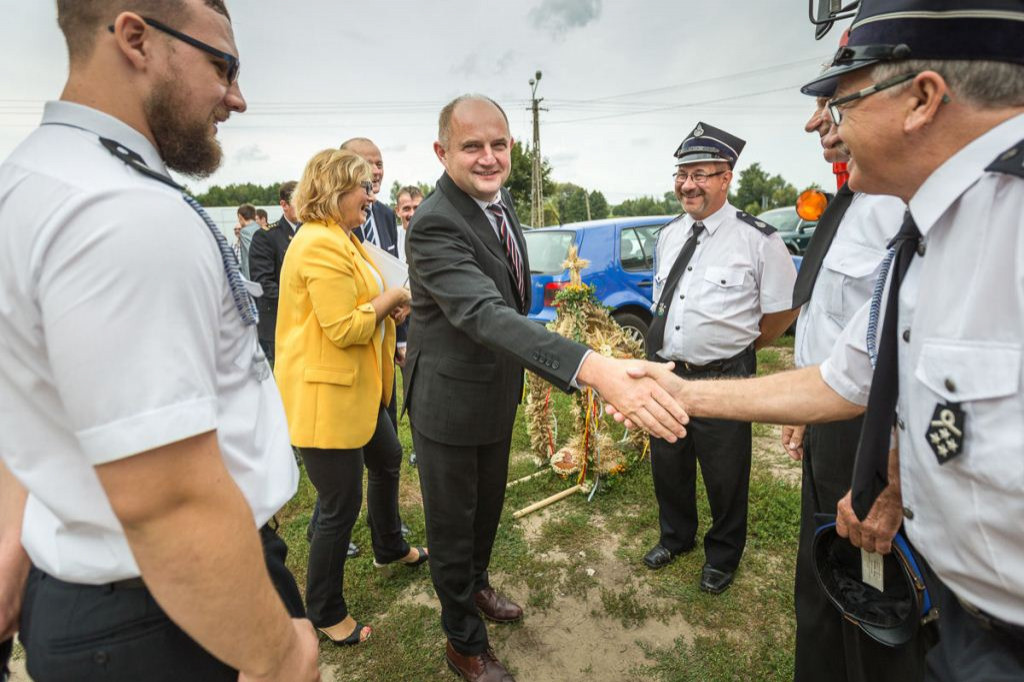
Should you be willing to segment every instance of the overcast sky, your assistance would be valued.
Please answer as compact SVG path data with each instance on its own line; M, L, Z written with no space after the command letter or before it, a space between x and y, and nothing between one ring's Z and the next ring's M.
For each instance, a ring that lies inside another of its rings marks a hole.
M226 163L206 181L186 180L193 189L248 180L262 184L296 178L314 152L353 136L371 137L383 151L386 187L394 180L434 182L442 170L432 151L438 110L453 96L470 91L487 93L506 106L514 138L531 141L529 77L542 70L541 150L553 167L553 179L601 190L612 204L638 195L659 195L672 188L672 153L699 119L747 140L737 170L755 162L802 188L812 182L834 188L830 167L822 159L817 138L801 131L814 103L797 88L818 73L837 45L838 30L815 42L805 0L522 0L500 3L471 0L386 0L378 2L315 0L228 0L242 63L240 83L250 109L220 127ZM37 125L44 101L58 97L68 66L53 0L0 0L5 19L0 31L0 159Z

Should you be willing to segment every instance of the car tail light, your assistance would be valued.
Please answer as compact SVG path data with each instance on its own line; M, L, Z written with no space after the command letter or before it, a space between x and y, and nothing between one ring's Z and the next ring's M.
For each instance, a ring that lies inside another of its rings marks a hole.
M568 284L565 282L549 282L545 285L544 292L544 307L555 307L555 298L559 290L565 287Z

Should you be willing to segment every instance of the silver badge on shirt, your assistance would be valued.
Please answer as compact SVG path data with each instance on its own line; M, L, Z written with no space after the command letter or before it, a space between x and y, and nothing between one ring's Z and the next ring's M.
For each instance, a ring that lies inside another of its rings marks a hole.
M936 406L926 434L926 440L936 456L940 465L944 464L962 454L964 440L965 422L965 414L957 403L941 403Z

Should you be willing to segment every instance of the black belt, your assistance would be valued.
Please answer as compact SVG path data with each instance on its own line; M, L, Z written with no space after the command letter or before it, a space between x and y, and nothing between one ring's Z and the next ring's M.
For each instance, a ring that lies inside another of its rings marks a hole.
M146 585L141 577L129 578L108 583L96 584L71 583L52 576L38 569L33 569L39 571L42 577L48 580L52 580L61 585L80 588L92 588L114 590L125 590L146 589ZM266 524L259 529L261 536L268 534L276 534L278 523L275 516Z
M1020 642L1024 643L1024 626L1018 625L1004 621L982 610L964 599L957 597L961 605L967 613L971 615L982 628L987 631L998 632L1016 639Z
M62 580L40 570L41 577L48 581L52 581L60 585L67 587L78 588L114 590L126 590L145 589L146 585L141 577L137 577L124 579L107 583L95 584L74 583Z
M754 348L752 344L735 356L727 359L714 361L703 365L698 365L686 361L674 360L675 368L676 373L695 374L711 372L723 372L733 368L741 361L754 352Z

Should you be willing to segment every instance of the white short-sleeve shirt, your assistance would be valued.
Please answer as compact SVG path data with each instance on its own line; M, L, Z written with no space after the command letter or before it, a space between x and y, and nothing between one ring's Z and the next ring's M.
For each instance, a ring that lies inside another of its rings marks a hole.
M796 272L790 255L778 233L767 234L736 216L739 211L728 203L702 221L706 230L678 284L667 313L663 346L659 354L666 359L684 361L700 365L734 357L752 344L759 334L762 315L791 309ZM665 226L660 233L656 249L653 299L657 305L671 269L692 231L694 219L684 214Z
M68 102L47 103L42 124L0 166L0 357L0 432L4 433L0 456L29 492L21 540L33 563L46 573L74 583L98 584L138 576L139 571L93 467L215 430L225 465L251 507L256 527L263 524L295 493L298 478L280 397L274 382L254 369L258 344L255 326L245 326L235 307L214 236L177 191L130 168L100 145L100 135L137 152L151 169L167 173L156 150L140 133L104 113Z
M815 282L811 298L803 307L797 322L794 350L795 366L802 367L819 364L827 358L841 332L855 314L871 296L888 243L900 227L906 207L902 200L891 196L875 196L856 193L842 218Z
M899 394L897 432L906 532L936 573L957 595L1002 620L1024 626L1024 428L1024 178L984 169L1015 145L1017 158L1024 158L1024 115L1015 116L968 144L932 173L911 200L908 208L923 236L924 255L915 255L900 290L898 324ZM845 398L865 405L872 372L865 348L868 314L864 309L856 315L821 368L823 379ZM957 402L965 414L962 454L940 465L926 438L938 405Z

